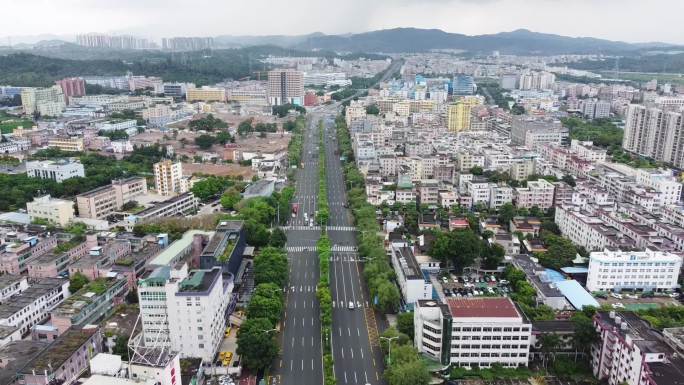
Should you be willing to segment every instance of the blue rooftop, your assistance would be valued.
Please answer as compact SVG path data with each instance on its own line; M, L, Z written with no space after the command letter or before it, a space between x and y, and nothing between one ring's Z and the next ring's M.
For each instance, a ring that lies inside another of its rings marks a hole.
M540 278L542 282L556 282L565 280L565 277L560 273L552 269L545 269L544 273Z
M561 271L567 274L584 274L588 273L588 268L584 267L565 267L561 268Z
M565 280L556 282L555 284L560 291L577 310L581 310L585 306L592 306L597 308L601 307L594 297L589 293L575 280Z

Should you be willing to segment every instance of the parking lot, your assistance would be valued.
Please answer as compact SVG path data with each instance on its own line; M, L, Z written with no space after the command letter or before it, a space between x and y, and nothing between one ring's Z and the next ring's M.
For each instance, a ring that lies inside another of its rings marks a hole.
M445 297L454 297L458 298L463 297L494 296L507 296L510 291L507 281L498 279L494 275L472 276L456 276L452 273L447 276L443 275L437 280L442 288L438 288Z

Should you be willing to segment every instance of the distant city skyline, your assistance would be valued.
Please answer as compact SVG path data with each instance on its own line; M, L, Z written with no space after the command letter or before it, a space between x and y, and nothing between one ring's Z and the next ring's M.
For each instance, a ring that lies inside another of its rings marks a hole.
M303 0L276 2L262 0L219 2L212 0L198 0L191 2L176 0L148 0L144 1L122 0L115 3L105 0L66 0L58 2L39 0L5 0L0 5L0 13L7 15L24 15L24 17L8 17L3 23L3 36L0 45L7 44L7 36L11 36L14 44L38 41L42 35L71 40L78 34L93 32L117 34L131 34L159 41L162 37L177 36L260 35L297 35L318 32L329 34L357 33L398 27L435 28L449 32L473 35L496 33L523 28L538 32L633 42L660 42L684 44L684 28L677 18L684 12L684 2L676 0L657 0L658 6L651 6L637 0L577 0L570 3L553 0L407 0L376 0L371 2L358 0L340 2Z

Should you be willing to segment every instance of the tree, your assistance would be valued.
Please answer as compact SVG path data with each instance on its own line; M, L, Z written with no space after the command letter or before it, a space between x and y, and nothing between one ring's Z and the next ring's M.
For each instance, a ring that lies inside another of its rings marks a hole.
M238 126L238 127L237 131L239 135L244 136L253 131L253 129L252 125L253 119L252 120L251 118L241 122Z
M424 362L419 357L415 349L409 345L400 345L392 348L391 363L385 372L385 376L390 385L427 385L430 381L430 375Z
M573 345L575 346L576 350L586 352L598 339L598 334L591 318L582 312L577 312L570 318L574 325Z
M288 261L285 251L282 249L271 247L266 247L260 251L254 259L254 280L257 285L264 283L271 283L275 284L279 287L284 287L287 281L288 275Z
M113 354L120 355L122 360L127 361L129 360L128 341L129 338L122 336L117 336L115 340L115 345L113 348Z
M214 144L216 140L213 136L207 134L203 134L195 138L195 144L200 148L205 150L211 148Z
M483 168L479 166L473 166L469 171L471 174L476 175L483 175Z
M511 221L516 215L516 210L514 206L510 203L504 203L499 209L498 219L498 223L508 229Z
M191 120L188 126L190 129L195 130L214 131L215 129L228 128L228 124L224 121L220 119L214 117L213 114L208 114L207 116L199 119Z
M414 337L414 312L404 312L398 314L397 321L397 327L398 331L405 334L409 336L412 341Z
M240 193L236 188L231 188L225 192L220 198L220 202L223 208L227 210L233 210L238 203L239 203L242 198Z
M238 346L236 352L242 359L242 364L248 369L257 371L268 367L278 354L278 346L274 336L274 332L269 332L273 327L268 319L264 318L248 318L241 326L237 334L237 342Z
M576 186L576 182L573 176L569 174L567 174L563 176L561 180L567 184L572 187L574 187Z
M397 287L393 282L385 281L380 284L377 289L378 299L378 305L380 310L388 313L395 311L400 306L401 296Z
M380 111L377 105L373 104L366 107L366 113L370 115L377 115L381 112Z
M216 136L216 140L219 144L224 145L233 140L232 136L226 131L220 131Z
M269 241L269 246L281 248L284 247L287 241L287 237L285 233L280 227L276 227L271 233Z
M203 201L206 201L222 193L227 188L235 184L234 181L224 177L209 176L195 183L191 190L193 192L194 196Z
M550 333L548 334L543 334L541 337L541 350L543 354L542 359L543 359L544 367L546 368L548 364L548 356L554 354L556 350L560 347L562 342L560 336L554 333Z
M247 316L251 318L268 318L274 327L280 318L283 308L282 291L275 283L260 283L255 289L247 308Z
M491 244L489 247L487 243L483 243L483 248L484 252L483 267L488 270L493 270L497 268L503 261L505 254L505 249L500 245L496 243Z
M270 234L267 226L263 224L252 219L248 219L250 220L245 221L245 231L247 235L246 238L247 243L255 247L260 247L265 246L269 243Z
M238 210L240 215L246 218L252 219L262 224L266 225L271 223L275 216L275 209L264 197L258 197L252 198L242 201Z
M437 236L430 250L429 254L433 257L445 262L450 262L459 274L466 267L470 266L480 255L482 243L480 238L470 229L459 230L448 232L438 232Z
M75 293L83 287L89 282L88 278L80 272L76 272L70 279L69 289L72 294Z

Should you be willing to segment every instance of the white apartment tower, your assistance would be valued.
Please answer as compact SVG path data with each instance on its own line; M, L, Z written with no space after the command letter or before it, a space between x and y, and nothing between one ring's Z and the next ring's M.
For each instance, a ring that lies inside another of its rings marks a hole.
M681 112L668 111L658 108L632 104L628 108L622 146L625 150L644 156L651 157L657 160L672 164L677 167L684 167L684 120Z

